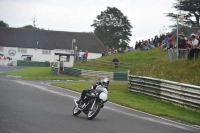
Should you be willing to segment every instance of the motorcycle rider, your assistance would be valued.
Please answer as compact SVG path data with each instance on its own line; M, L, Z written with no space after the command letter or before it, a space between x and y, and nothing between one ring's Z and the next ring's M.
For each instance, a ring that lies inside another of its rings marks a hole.
M109 79L107 78L102 78L101 81L97 82L92 85L90 89L83 90L81 94L81 98L77 101L77 105L78 104L82 103L80 102L83 101L86 95L86 93L90 93L91 91L95 90L98 85L100 85L107 89L108 92Z

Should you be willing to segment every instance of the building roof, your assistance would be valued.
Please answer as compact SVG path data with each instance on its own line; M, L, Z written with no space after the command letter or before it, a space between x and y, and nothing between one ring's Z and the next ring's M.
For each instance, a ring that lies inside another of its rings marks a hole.
M77 45L78 49L83 51L87 50L90 52L97 53L101 53L106 51L106 47L104 45L93 33L75 32L52 31L46 30L31 29L19 28L0 28L0 46L11 47L29 48L46 49L50 50L59 49L64 49L71 50L72 48L72 39L76 39L76 41L77 42L73 43L74 48Z

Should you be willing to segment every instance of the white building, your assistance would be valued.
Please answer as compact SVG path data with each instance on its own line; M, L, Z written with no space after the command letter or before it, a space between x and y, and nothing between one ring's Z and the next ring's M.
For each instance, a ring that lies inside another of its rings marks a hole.
M74 51L76 47L78 51L80 50L84 51L89 50L88 59L93 59L102 57L102 52L105 52L106 50L105 46L101 42L93 33L81 33L71 32L51 31L34 29L12 28L0 28L0 65L7 65L9 61L13 61L14 65L16 65L17 60L24 60L31 61L46 62L64 61L65 66L69 67L73 66L74 60Z

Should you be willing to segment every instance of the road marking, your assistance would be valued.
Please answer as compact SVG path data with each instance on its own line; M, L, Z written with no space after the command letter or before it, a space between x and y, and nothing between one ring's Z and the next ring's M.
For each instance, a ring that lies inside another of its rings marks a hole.
M51 93L57 94L62 96L69 97L74 99L78 98L77 97L65 94L58 92L46 89L45 87L41 86L28 83L26 83L22 81L13 81L24 85L26 85L31 86L37 88L41 90L47 91Z
M185 127L182 127L185 126L192 128L199 129L198 127L195 127L180 123L176 122L166 119L165 119L161 117L156 116L158 118L159 118L172 122L174 122L172 123L165 122L157 120L152 118L146 117L138 116L134 114L125 112L112 108L108 107L103 107L105 108L109 110L110 110L123 114L135 117L140 119L144 119L150 121L162 124L171 126L176 127L181 129L190 130L192 130ZM55 91L47 89L45 87L38 85L36 85L24 82L25 81L17 81L13 80L13 81L21 84L26 85L37 88L41 90L49 92L55 94L63 96L68 97L75 99L79 98L78 97L65 94ZM174 123L182 125L184 126L182 126L177 125L173 124ZM148 114L149 115L156 117L154 116L154 115ZM56 87L59 88L61 87ZM123 107L125 106L120 106ZM131 108L126 108L129 109ZM143 113L145 112L140 112ZM145 114L147 114L146 112Z
M107 107L103 107L105 108L113 111L127 115L132 116L137 118L146 120L158 123L161 123L167 125L172 126L183 129L188 130L192 130L185 127L177 125L175 125L172 123L162 122L153 118L139 116L134 114L121 111L111 108Z

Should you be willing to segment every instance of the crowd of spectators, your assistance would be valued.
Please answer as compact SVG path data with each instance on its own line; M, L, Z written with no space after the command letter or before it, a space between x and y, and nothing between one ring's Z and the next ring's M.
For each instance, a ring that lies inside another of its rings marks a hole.
M88 57L88 50L87 50L84 52L81 51L83 50L79 50L78 52L78 49L75 53L75 62L79 62L78 61L82 62L86 62Z
M196 58L198 58L200 49L200 30L196 32L198 33L196 34L192 33L189 37L186 37L183 32L178 36L178 46L179 58L184 58L186 57L186 53L189 53L187 54L188 59L192 59L195 55ZM173 49L177 49L177 42L173 35L170 33L165 33L167 34L162 34L158 37L157 35L153 38L145 40L142 40L136 41L135 46L136 51L138 49L143 50L147 50L151 49L155 47L163 48L164 50Z
M171 45L174 44L174 37L171 35L173 34L167 33L166 34L162 34L158 37L157 35L153 38L145 40L142 40L136 41L135 45L135 49L146 50L147 50L151 49L155 47L166 48L168 44L170 44L169 47L173 47L175 45Z
M120 49L111 48L113 49L109 49L105 52L106 53L102 52L102 56L105 56L114 54L127 52L129 50L125 50L122 48L118 48Z

